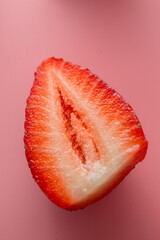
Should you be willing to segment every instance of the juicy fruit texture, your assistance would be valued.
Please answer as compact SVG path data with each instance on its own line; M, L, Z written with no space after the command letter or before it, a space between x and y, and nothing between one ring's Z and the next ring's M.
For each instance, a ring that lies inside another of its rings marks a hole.
M119 94L87 69L83 69L79 66L66 62L62 59L57 59L53 57L45 61L39 66L35 75L35 80L29 96L27 100L24 141L27 160L34 179L48 198L59 206L66 209L71 210L82 208L109 193L134 167L140 161L142 161L146 154L148 144L146 140L141 126L138 119L132 109Z

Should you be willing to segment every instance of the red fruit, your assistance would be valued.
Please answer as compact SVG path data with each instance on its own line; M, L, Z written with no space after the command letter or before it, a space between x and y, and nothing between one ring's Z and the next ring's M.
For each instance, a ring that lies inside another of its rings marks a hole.
M70 210L82 208L109 193L135 166L140 161L142 161L146 154L148 144L146 140L141 126L138 119L132 109L119 94L87 69L83 69L77 65L73 65L60 59L50 58L42 63L37 70L34 83L27 101L26 113L25 130L26 130L24 139L26 150L26 155L33 177L47 197L59 206Z

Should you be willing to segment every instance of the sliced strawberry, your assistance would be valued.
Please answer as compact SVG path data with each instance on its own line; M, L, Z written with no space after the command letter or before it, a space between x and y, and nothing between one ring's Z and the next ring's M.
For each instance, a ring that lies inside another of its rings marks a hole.
M148 144L144 136L143 131L138 119L132 109L119 94L87 69L83 69L77 65L73 65L60 59L50 58L42 63L37 70L34 83L27 101L26 113L25 132L24 140L26 149L26 155L33 177L47 197L59 206L63 208L72 210L82 208L109 193L130 171L140 161L142 161L146 154Z

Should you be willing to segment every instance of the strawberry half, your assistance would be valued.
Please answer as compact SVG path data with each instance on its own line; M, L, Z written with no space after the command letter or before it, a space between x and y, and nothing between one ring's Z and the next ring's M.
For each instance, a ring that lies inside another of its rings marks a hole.
M28 163L34 179L49 199L59 206L66 209L71 210L82 208L91 203L101 198L108 193L121 182L126 175L130 172L139 161L142 161L146 154L148 144L146 140L141 126L138 119L132 109L119 94L87 69L83 69L79 66L66 62L62 59L50 58L42 63L38 68L35 74L35 80L27 101L24 139Z

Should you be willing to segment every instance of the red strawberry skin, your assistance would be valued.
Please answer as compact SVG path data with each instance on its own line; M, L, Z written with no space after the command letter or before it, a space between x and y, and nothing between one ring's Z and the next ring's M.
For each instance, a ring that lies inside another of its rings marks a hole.
M39 66L35 75L35 80L27 101L24 142L25 146L26 157L33 177L43 192L47 195L49 199L60 207L65 209L72 210L82 208L106 195L121 182L128 173L134 168L136 164L144 159L147 151L148 144L138 119L130 105L114 90L87 69L82 69L79 65L74 65L61 59L57 59L53 57L45 61ZM97 174L94 166L98 161ZM103 178L98 172L103 171ZM91 186L95 184L95 189Z

